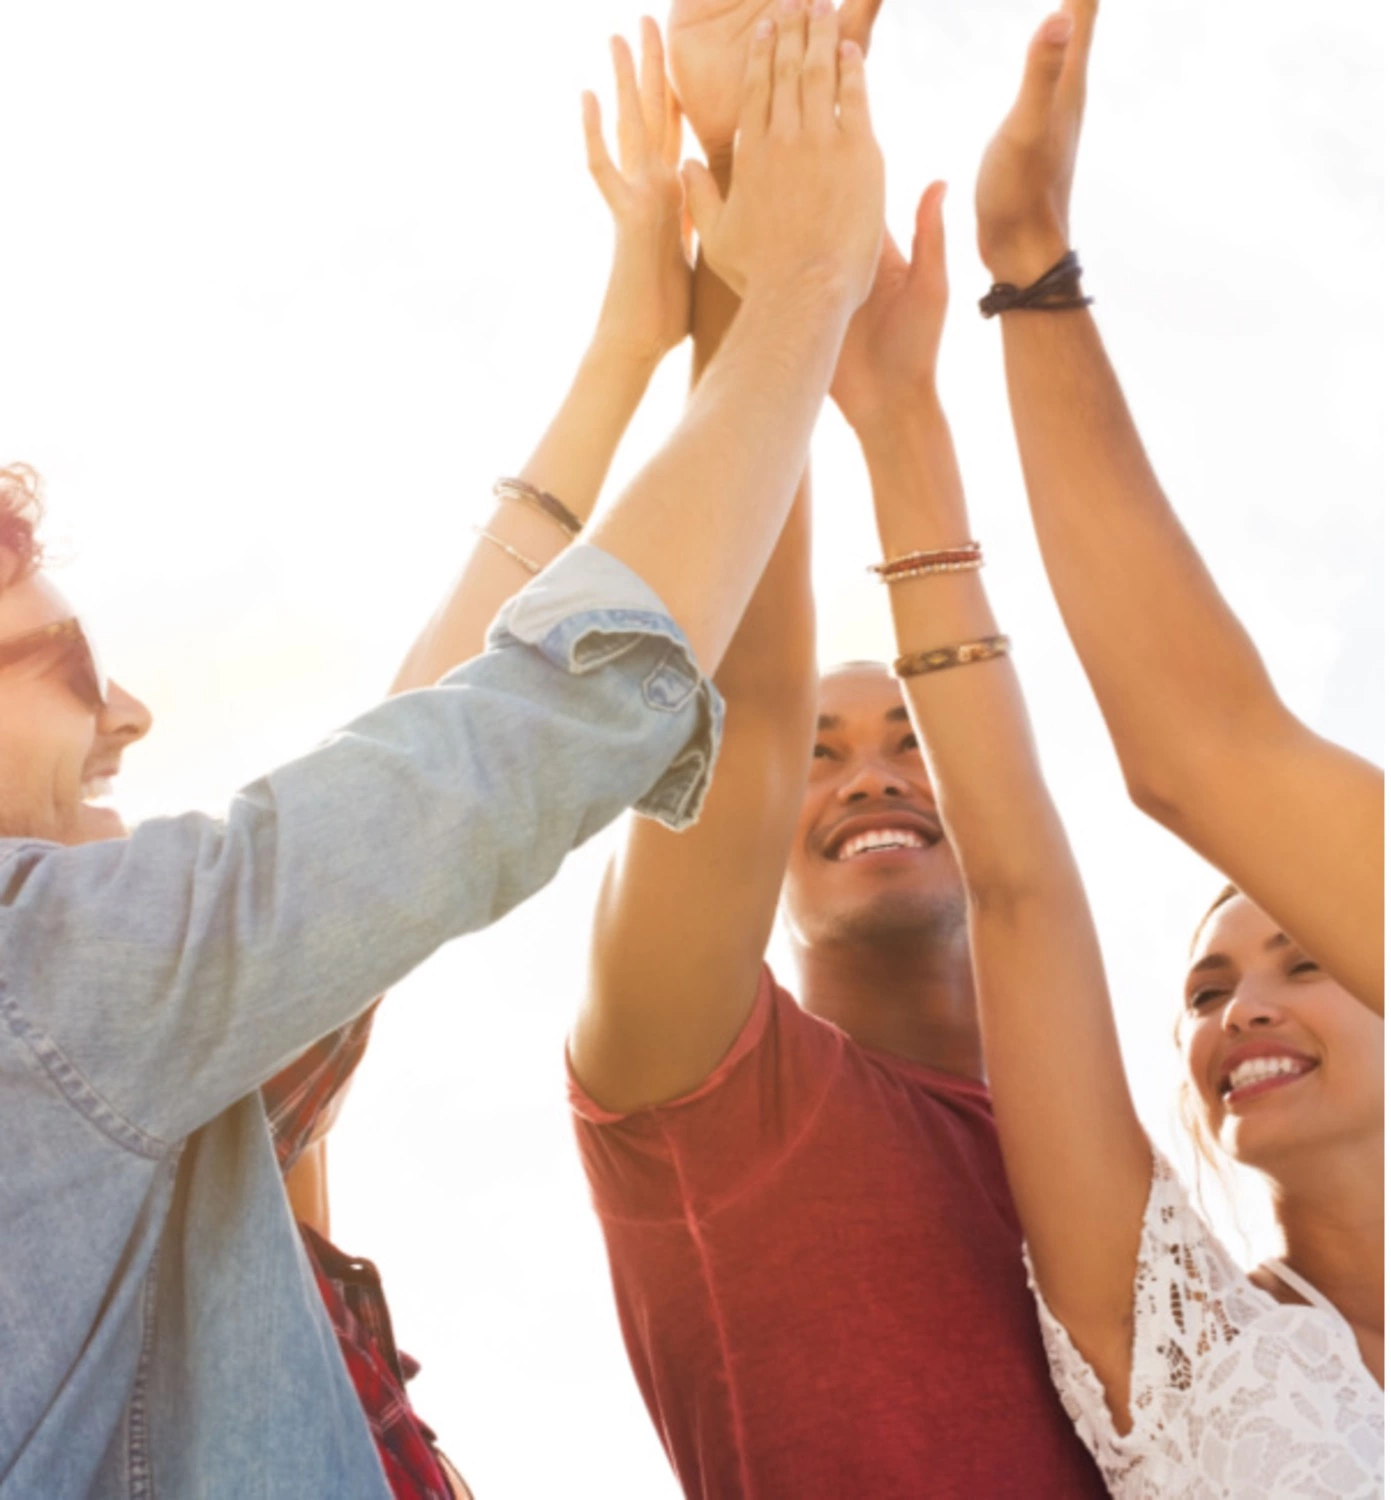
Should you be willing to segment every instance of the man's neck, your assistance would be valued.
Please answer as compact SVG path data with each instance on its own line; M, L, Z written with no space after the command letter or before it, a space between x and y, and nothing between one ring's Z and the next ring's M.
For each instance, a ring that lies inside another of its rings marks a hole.
M984 1079L984 1064L965 928L944 938L933 932L795 946L802 1005L809 1012L838 1026L860 1044L966 1078Z

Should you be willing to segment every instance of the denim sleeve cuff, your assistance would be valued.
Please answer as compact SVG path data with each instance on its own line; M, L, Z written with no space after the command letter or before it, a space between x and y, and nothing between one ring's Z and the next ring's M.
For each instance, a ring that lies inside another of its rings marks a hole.
M553 665L574 676L583 676L630 657L646 707L656 714L691 716L692 733L654 786L633 807L677 831L697 821L712 776L720 741L725 706L717 690L701 671L688 642L662 602L642 578L607 552L588 544L576 544L503 607L487 636L489 648L521 643L537 650Z

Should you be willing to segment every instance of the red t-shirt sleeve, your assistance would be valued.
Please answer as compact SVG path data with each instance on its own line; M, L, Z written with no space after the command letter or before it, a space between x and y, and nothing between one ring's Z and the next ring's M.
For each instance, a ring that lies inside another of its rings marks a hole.
M682 1218L689 1207L702 1214L731 1201L775 1169L814 1120L841 1059L844 1036L834 1028L806 1014L776 983L765 965L752 1012L728 1052L704 1082L686 1096L622 1116L606 1110L590 1098L570 1067L569 1090L581 1154L598 1210L602 1216L651 1220Z

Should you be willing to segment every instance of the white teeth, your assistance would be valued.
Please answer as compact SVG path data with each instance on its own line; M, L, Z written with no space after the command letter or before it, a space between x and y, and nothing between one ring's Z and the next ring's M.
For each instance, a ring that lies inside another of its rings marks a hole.
M90 802L111 796L114 790L114 777L97 777L84 782L82 787L83 799Z
M895 848L928 848L927 840L921 835L909 829L881 829L868 831L854 836L845 842L838 851L837 860L844 861L871 850Z
M1249 1059L1238 1064L1227 1077L1225 1092L1230 1093L1277 1076L1302 1074L1308 1068L1300 1060L1285 1056L1268 1056Z

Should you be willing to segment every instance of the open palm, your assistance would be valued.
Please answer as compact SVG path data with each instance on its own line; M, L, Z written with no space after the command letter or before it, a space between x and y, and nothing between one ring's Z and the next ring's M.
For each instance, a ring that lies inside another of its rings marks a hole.
M846 420L863 438L874 424L893 423L900 416L912 414L935 397L937 360L947 308L948 294L942 214L945 185L939 182L928 188L919 205L911 260L905 258L887 232L874 288L849 325L831 391Z
M671 77L682 109L711 159L728 153L735 135L748 45L759 19L774 14L776 0L673 0L666 29ZM867 51L872 25L883 0L845 0L840 12L842 35L858 42Z

